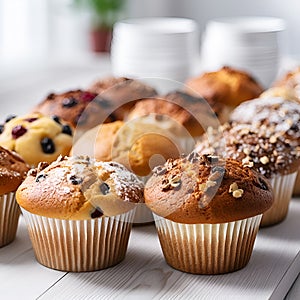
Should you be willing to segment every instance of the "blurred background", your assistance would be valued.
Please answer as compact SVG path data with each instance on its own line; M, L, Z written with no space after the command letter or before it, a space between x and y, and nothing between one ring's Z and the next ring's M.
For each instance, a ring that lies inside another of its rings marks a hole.
M22 69L34 68L44 64L61 61L66 62L78 62L94 54L92 40L98 39L92 31L96 28L110 28L115 21L123 18L153 16L176 16L194 18L198 23L201 36L208 20L218 17L243 16L273 16L283 18L286 22L287 28L282 39L282 52L285 56L300 57L300 20L299 16L300 6L300 0L263 0L244 1L234 0L221 1L217 0L153 0L149 1L143 0L116 0L112 1L104 0L97 1L81 0L0 0L0 73L16 72Z

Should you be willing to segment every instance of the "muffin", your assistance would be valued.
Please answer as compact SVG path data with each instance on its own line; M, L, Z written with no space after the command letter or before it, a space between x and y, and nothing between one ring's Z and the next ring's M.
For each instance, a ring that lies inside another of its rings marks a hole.
M94 82L88 89L90 92L95 93L99 95L99 99L103 101L109 105L113 114L113 120L123 120L128 114L131 109L138 100L144 98L156 96L157 94L156 90L152 87L143 83L143 82L134 79L130 79L122 77L108 77ZM101 124L99 123L94 125Z
M155 213L155 222L164 257L169 265L176 269L186 272L198 274L217 274L231 272L242 268L249 262L262 214L271 206L273 199L271 187L264 177L249 167L244 167L241 162L231 159L223 159L217 156L204 155L200 157L195 151L185 158L170 160L163 166L155 168L153 175L146 184L144 193L146 205Z
M39 113L35 113L33 114L29 114L18 117L12 116L8 117L5 124L1 126L0 135L0 145L19 154L25 162L31 166L37 166L41 161L52 162L60 155L68 155L72 146L73 136L73 131L71 127L55 115L53 118L45 116Z
M102 161L108 161L112 160L120 163L134 173L145 183L150 176L152 168L163 163L169 158L175 158L179 157L181 153L180 142L175 135L169 131L165 131L161 126L147 123L147 120L140 118L126 123L122 121L118 121L100 125L89 131L80 138L75 144L71 153L77 155L88 155ZM153 222L153 217L151 211L143 204L138 204L134 221L135 224L144 224Z
M223 111L221 121L223 123L228 120L229 115L232 110L242 102L248 100L258 97L263 91L263 89L259 83L249 74L243 71L226 66L214 72L207 72L197 77L191 78L186 81L186 89L188 93L204 97L211 105L215 105L215 103L221 105Z
M297 142L290 140L288 135L283 132L279 133L272 127L259 126L255 128L254 125L240 124L233 124L230 126L224 126L218 131L216 135L210 133L209 136L203 137L202 141L197 144L195 151L200 154L212 154L216 153L225 157L229 157L241 161L244 166L253 168L266 177L270 182L273 189L274 197L274 202L271 208L263 214L261 226L268 226L276 224L284 220L287 215L290 201L296 176L300 163L300 149ZM219 140L221 131L223 139Z
M26 176L27 171L29 170L29 166L16 154L0 146L0 247L7 245L15 239L18 223L20 211L16 201L15 200L15 192Z
M96 93L80 90L73 90L57 94L53 93L49 94L45 99L35 106L32 110L34 112L38 112L48 116L58 116L73 126L76 130L76 136L79 136L87 130L101 123L113 121L115 117L111 115L112 111L110 104L106 100L98 98Z
M288 140L292 140L300 146L300 132L299 128L300 120L300 104L295 101L290 100L279 97L269 97L271 98L256 99L249 101L243 103L232 112L230 119L233 122L250 124L255 123L255 127L266 126L267 128L271 127L271 130L275 130L279 134L284 133ZM300 177L298 174L294 189L294 194L300 194Z
M283 77L274 82L273 85L275 87L285 87L293 89L295 92L297 97L300 99L300 66L297 67L283 75Z
M24 216L35 253L38 262L46 266L57 270L78 272L83 271L93 271L113 266L124 259L126 252L134 214L135 203L143 202L143 184L123 166L115 162L99 162L87 157L60 157L52 164L41 163L38 168L31 170L25 180L17 190L16 198L20 206Z
M298 98L294 89L284 86L279 86L277 87L272 87L264 91L259 97L260 98L274 98L278 97L289 100L295 101L299 103L300 102L300 98Z

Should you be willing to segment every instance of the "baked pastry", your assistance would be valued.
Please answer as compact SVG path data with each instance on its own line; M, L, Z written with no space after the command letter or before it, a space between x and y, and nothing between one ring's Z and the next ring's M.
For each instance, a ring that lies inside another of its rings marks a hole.
M263 92L263 89L259 83L248 73L231 67L226 66L214 72L207 72L197 77L191 78L186 81L186 91L194 95L203 97L207 100L209 104L213 106L217 103L222 106L223 112L223 119L220 120L223 123L228 120L229 114L234 108L244 101L256 98Z
M297 141L290 140L290 135L283 132L276 131L276 127L257 126L245 124L232 124L231 126L227 125L214 132L209 132L197 145L195 151L200 154L217 154L239 160L245 166L253 168L270 180L271 185L274 193L274 203L270 209L264 213L261 224L261 226L267 226L276 224L282 221L287 215L296 175L300 165L300 148Z
M134 213L135 203L143 202L143 185L134 174L130 173L126 168L115 162L99 162L87 157L60 157L52 164L41 163L38 168L30 171L26 179L17 190L17 200L22 210L37 259L40 263L51 268L66 271L89 271L101 269L114 265L124 259L126 251Z
M170 160L163 166L158 167L154 170L154 174L146 183L144 195L146 205L155 213L155 222L161 245L167 263L173 267L182 271L200 274L215 274L231 272L244 267L249 261L262 215L272 204L273 200L272 189L264 177L251 168L243 166L241 162L231 159L223 159L217 156L205 155L201 156L194 152L183 159Z
M69 123L76 129L76 135L80 136L85 131L95 126L104 122L109 122L115 119L112 114L111 116L110 104L106 101L97 97L97 94L88 91L78 90L73 90L57 94L51 93L45 99L35 106L32 110L34 112L39 112L48 116L57 116Z
M264 91L259 97L260 98L274 98L278 97L289 100L295 101L299 103L300 102L300 98L298 98L294 89L284 86L279 86L277 87L272 87Z
M157 125L143 122L143 119L137 119L126 123L122 121L118 121L101 125L94 128L81 137L75 144L72 150L72 155L88 155L102 161L108 161L112 160L120 163L140 177L148 177L151 173L152 168L164 162L169 158L175 158L181 155L180 143L174 134L167 132Z
M0 136L0 145L10 150L17 152L24 160L27 163L31 166L37 166L41 161L52 162L60 155L67 155L72 147L73 135L73 129L61 119L56 116L51 118L38 113L29 114L18 117L14 116L10 116L2 127L2 130Z
M156 90L152 87L140 81L134 79L130 79L122 77L107 77L94 82L88 89L90 92L95 93L99 95L99 99L103 101L109 105L112 115L113 120L123 120L127 115L130 110L138 100L143 98L156 96L157 94ZM94 125L101 124L99 123Z
M16 201L15 200L15 192L26 176L27 171L29 170L29 166L16 154L0 146L0 217L0 247L7 245L15 239L20 211Z

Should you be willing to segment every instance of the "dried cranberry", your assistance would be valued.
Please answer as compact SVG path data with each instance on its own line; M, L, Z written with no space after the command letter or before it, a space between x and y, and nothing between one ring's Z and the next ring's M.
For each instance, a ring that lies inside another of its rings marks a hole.
M72 136L72 130L70 126L68 125L63 125L62 128L62 133Z
M98 218L104 215L103 214L103 213L101 209L97 207L91 214L91 218L95 219L93 218Z
M28 122L31 123L37 120L39 118L29 118L27 119L24 120Z
M7 118L5 119L5 123L6 123L15 118L16 118L16 115L11 115L7 116Z
M2 124L0 124L0 135L4 130L4 125Z
M54 115L51 117L56 123L61 124L60 122L60 118L56 115Z
M47 154L51 154L55 152L55 146L52 140L52 139L45 137L47 138L42 139L40 143L42 148L43 152Z
M93 93L87 92L82 92L81 97L81 101L84 102L90 102L94 100L94 98L98 95Z
M109 193L110 189L109 185L104 182L100 184L100 187L99 187L102 194L105 195Z
M15 140L16 139L20 137L26 133L27 131L28 130L21 125L19 125L15 126L12 130L12 136Z
M54 93L50 93L49 95L48 93L47 100L53 100L55 98L55 94Z
M77 105L78 103L78 101L73 97L69 97L71 98L67 98L63 99L62 106L65 107L70 108Z

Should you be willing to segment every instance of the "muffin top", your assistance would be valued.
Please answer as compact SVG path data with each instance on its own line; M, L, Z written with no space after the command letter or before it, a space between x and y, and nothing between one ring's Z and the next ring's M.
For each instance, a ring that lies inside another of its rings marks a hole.
M276 87L272 87L266 90L261 94L259 98L275 98L279 97L285 99L295 101L299 103L300 102L300 98L297 95L294 89L291 88L286 86L274 86Z
M300 132L299 128L300 120L300 104L296 102L278 97L273 98L259 98L244 102L234 109L230 117L230 122L252 124L254 128L265 127L273 133L279 134L289 138L290 139L300 141Z
M22 182L26 176L27 171L29 170L29 166L15 153L8 150L0 146L0 195L15 191Z
M72 90L61 93L51 93L42 101L31 110L34 112L39 112L45 115L51 116L55 115L61 118L79 130L87 130L103 122L111 122L114 118L110 116L110 112L108 103L102 99L97 98L97 94L89 91L79 90Z
M271 178L278 174L283 175L293 173L299 168L300 162L300 148L297 141L290 140L287 134L276 132L273 127L269 128L264 126L254 127L253 125L243 124L227 124L214 131L210 131L200 139L196 146L195 151L200 154L217 154L235 159L241 161L244 166L252 167L267 178Z
M101 125L94 128L84 134L75 144L72 150L72 154L81 155L89 155L99 160L106 161L114 160L122 164L137 175L142 176L146 176L150 174L153 167L165 162L169 158L174 158L179 157L182 151L177 136L170 132L165 130L156 124L151 124L143 121L143 119L137 119L126 123L122 121L118 121Z
M20 117L10 116L2 127L2 131L0 135L0 145L10 150L17 152L22 158L27 163L31 166L37 166L39 162L43 161L50 162L54 161L60 154L67 155L72 147L73 131L71 127L56 116L52 118L43 115L39 113L34 113L21 116Z
M108 77L95 82L87 89L90 91L99 95L99 99L106 103L111 112L111 119L115 121L116 120L122 120L128 115L129 111L139 99L156 96L157 94L156 90L152 87L140 81L134 79L130 79L122 77Z
M274 82L273 86L285 86L294 89L298 92L298 95L300 95L299 93L300 85L300 65L292 70L288 71L283 77Z
M273 201L273 196L271 188L269 184L264 177L252 169L233 159L223 159L217 156L205 155L201 156L194 152L186 157L174 160L169 160L164 166L158 167L154 170L154 175L150 178L146 184L144 193L146 205L156 214L166 218L175 222L191 224L198 223L209 223L211 224L229 222L239 220L261 214L271 206Z
M193 78L187 80L186 84L189 92L204 97L209 102L219 102L229 106L234 107L246 100L257 98L263 91L263 89L255 79L246 72L226 66L214 72L207 72L197 77Z
M93 160L88 157L79 156L77 157L60 157L54 162L49 165L46 163L42 163L35 169L31 170L25 180L17 190L16 198L20 206L31 213L48 217L62 219L72 219L76 220L96 218L103 216L114 216L128 211L134 207L134 203L138 203L143 202L143 184L131 173L123 166L115 162L101 162Z
M178 91L174 91L164 96L148 99L143 99L136 103L134 107L129 114L128 119L130 120L152 114L156 114L157 118L162 117L169 117L180 124L193 136L198 136L203 134L205 126L212 126L212 124L218 123L218 115L203 98L192 96L184 92Z

